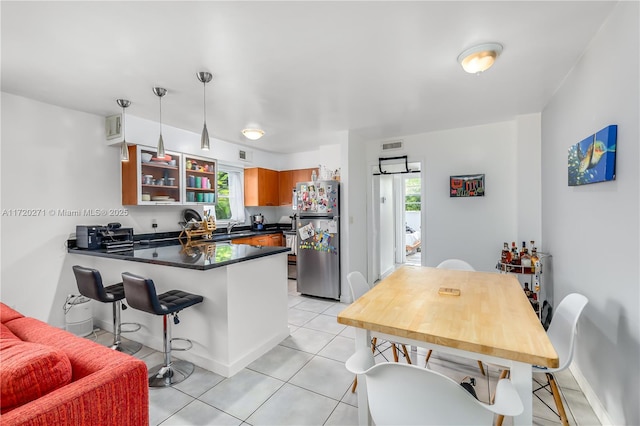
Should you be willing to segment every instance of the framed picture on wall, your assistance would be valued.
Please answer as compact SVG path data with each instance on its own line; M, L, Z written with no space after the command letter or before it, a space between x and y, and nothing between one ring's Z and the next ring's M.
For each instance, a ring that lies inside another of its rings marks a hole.
M450 197L477 197L485 195L485 174L476 174L474 175L464 175L450 176Z
M612 180L615 180L615 167L617 132L617 125L610 125L591 135L569 148L568 153L568 186L576 186Z

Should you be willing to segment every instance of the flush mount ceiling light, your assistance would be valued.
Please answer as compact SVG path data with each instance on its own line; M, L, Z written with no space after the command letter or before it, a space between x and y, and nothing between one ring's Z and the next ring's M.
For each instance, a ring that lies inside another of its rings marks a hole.
M210 82L213 77L211 73L205 72L199 72L196 74L199 81L203 83L203 102L204 120L204 124L202 133L201 138L201 149L208 151L210 148L210 141L206 123L206 83Z
M120 155L123 162L129 161L129 157L128 148L126 140L125 116L125 109L130 106L131 102L129 100L121 99L117 99L117 103L122 109L122 119L123 139L122 141Z
M159 107L160 115L159 113L160 133L157 148L157 152L156 157L164 157L165 153L164 144L162 134L162 112L161 103L162 97L166 95L167 91L166 89L159 87L153 87L153 92L159 99L159 103L160 109Z
M265 133L263 130L254 128L247 128L242 130L242 134L247 138L251 140L257 140L261 138Z
M503 49L503 45L496 43L486 43L469 48L460 54L457 59L458 61L466 72L474 74L478 74L490 68L494 63L496 59L501 53Z

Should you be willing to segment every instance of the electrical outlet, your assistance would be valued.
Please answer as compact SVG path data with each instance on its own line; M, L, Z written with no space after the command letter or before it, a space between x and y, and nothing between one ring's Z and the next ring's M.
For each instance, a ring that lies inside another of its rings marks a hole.
M155 229L158 227L157 221L156 219L152 219L152 228Z

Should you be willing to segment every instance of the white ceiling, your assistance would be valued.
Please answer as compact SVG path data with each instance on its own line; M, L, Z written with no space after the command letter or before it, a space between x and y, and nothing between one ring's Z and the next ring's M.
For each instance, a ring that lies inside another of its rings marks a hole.
M158 121L158 98L152 94L152 86L161 86L169 90L162 102L163 123L200 133L203 121L203 87L194 74L199 71L211 71L215 79L207 85L207 124L211 137L275 152L296 152L335 142L336 133L347 130L365 139L378 140L410 134L512 119L515 115L540 112L586 48L616 3L611 1L498 1L394 2L372 1L346 2L89 2L1 2L1 51L2 91L103 116L119 113L116 98L127 98L133 103L126 113ZM493 40L504 45L504 51L492 69L478 76L465 73L456 61L458 53L473 45ZM245 140L239 129L252 125L263 128L267 134L257 142Z

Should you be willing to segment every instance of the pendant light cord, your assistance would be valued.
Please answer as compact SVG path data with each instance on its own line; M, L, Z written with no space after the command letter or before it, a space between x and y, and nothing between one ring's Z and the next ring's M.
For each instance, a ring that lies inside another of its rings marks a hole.
M204 125L206 125L206 82L203 82L203 110L204 114L203 121Z

